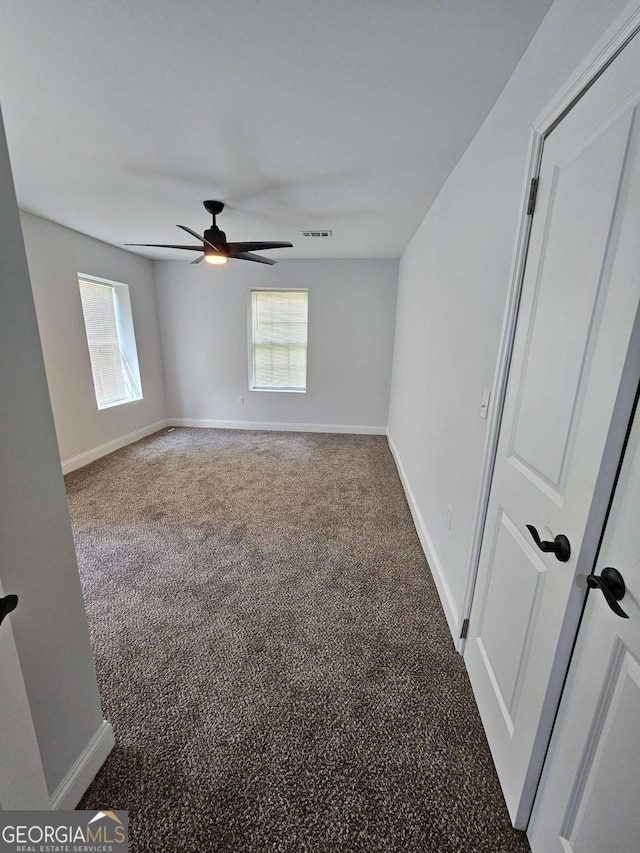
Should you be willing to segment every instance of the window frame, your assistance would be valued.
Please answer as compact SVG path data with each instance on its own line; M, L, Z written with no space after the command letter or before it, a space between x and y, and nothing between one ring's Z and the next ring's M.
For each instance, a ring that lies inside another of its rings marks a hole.
M309 310L310 300L308 288L300 287L250 287L247 292L247 347L248 369L248 391L259 393L294 394L306 394L308 390L308 363L309 341ZM253 294L262 292L287 293L305 293L307 300L307 336L305 358L305 388L271 388L255 387L254 380L253 335Z
M88 274L77 272L78 293L89 366L95 401L98 411L104 410L137 402L144 399L131 301L129 284ZM91 357L91 350L82 301L81 286L83 282L109 287L112 291L117 336L124 372L127 377L127 384L131 390L128 396L107 402L99 402Z

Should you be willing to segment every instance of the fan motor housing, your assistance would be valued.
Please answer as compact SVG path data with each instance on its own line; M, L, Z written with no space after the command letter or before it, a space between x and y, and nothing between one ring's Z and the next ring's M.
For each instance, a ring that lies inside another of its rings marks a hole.
M213 227L205 230L203 236L205 240L214 245L226 249L227 245L226 233L224 232L216 226ZM207 251L211 252L208 246L205 245L205 255Z

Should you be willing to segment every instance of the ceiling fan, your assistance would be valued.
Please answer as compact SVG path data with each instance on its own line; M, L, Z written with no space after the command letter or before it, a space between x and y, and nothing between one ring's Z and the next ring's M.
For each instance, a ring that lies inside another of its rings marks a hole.
M212 227L208 229L201 235L184 225L177 226L199 240L202 245L139 244L123 244L128 246L151 247L157 247L204 252L190 263L196 264L204 260L213 265L225 264L229 258L251 261L271 265L276 264L275 260L253 253L253 250L263 250L292 247L292 242L267 242L263 241L245 242L227 242L226 234L216 226L216 215L220 214L224 208L224 203L216 200L205 200L203 204L206 210L212 215L213 221Z

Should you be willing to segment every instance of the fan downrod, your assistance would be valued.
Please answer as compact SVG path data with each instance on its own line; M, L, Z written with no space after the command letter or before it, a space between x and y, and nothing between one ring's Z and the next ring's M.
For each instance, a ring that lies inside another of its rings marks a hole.
M214 200L205 200L203 203L204 208L212 215L214 224L215 226L215 219L216 215L220 214L224 208L224 203L220 201Z

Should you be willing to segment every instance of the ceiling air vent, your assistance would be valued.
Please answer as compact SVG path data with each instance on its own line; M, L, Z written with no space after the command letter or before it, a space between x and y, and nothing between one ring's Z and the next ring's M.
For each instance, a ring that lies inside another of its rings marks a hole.
M303 237L314 237L327 238L332 237L332 230L322 229L320 230L314 230L302 231L300 232Z

